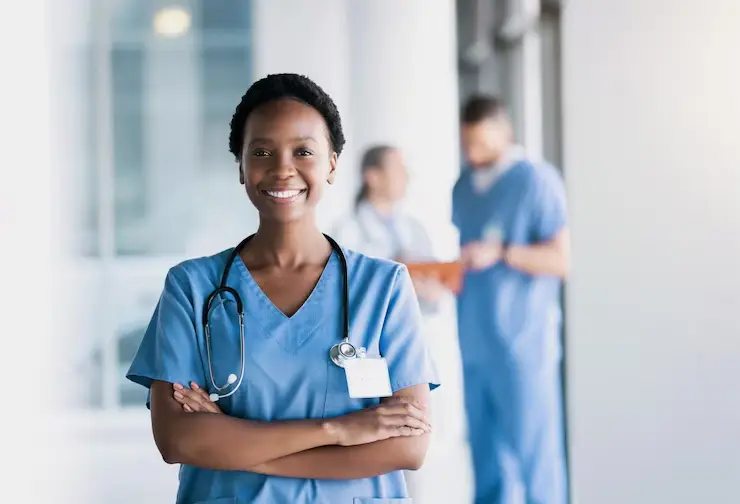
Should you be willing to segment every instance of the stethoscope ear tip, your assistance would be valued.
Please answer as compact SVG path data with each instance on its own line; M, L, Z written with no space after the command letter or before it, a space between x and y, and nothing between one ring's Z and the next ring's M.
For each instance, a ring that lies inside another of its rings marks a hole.
M216 403L219 399L219 395L215 393L213 393L209 395L209 399L212 400L210 401Z

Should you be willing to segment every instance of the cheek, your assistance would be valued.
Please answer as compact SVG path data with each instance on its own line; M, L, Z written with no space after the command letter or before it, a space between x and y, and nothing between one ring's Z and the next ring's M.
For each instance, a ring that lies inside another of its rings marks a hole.
M322 187L327 183L331 176L331 168L329 164L307 164L298 170L299 174L309 186L316 188Z
M244 184L245 188L248 192L253 191L254 191L258 181L256 177L247 175L244 179Z
M243 183L244 189L247 195L253 202L258 195L257 186L261 179L258 175L253 172L246 172L243 177Z
M317 174L309 180L307 180L309 188L310 188L309 195L312 199L315 199L323 194L326 184L328 186L327 175Z
M397 192L402 191L405 186L406 180L401 174L397 174L399 175L394 176L392 182L392 186L396 191Z
M265 179L271 168L267 162L262 160L251 160L251 163L245 164L242 173L244 183L247 188L254 187Z
M489 140L487 144L487 149L495 152L501 150L501 149L505 143L501 135L495 135L497 136L492 136Z
M481 161L484 156L484 152L486 149L482 146L478 144L468 146L466 150L468 158L473 162L477 162Z

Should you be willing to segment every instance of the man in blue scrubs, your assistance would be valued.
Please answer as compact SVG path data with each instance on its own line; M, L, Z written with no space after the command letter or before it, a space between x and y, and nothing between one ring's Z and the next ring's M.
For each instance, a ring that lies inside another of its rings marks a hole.
M560 286L569 269L569 246L564 185L559 172L548 164L528 159L521 147L514 144L511 124L502 104L495 97L475 96L463 106L461 134L466 163L453 191L453 220L460 233L461 258L466 267L463 288L458 298L459 336L463 361L467 416L474 468L476 504L526 503L531 504L564 504L567 499L561 371L561 325Z

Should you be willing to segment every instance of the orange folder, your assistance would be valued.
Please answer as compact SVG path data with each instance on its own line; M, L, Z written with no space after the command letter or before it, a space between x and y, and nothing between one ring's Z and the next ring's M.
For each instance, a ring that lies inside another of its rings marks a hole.
M462 285L462 278L463 274L461 262L456 261L454 262L436 262L414 263L405 263L412 278L417 277L433 277L440 281L443 285L454 293L458 293Z

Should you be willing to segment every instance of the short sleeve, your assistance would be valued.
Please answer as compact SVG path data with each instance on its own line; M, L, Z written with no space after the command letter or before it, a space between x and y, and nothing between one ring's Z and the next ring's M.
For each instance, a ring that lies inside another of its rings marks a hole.
M177 277L173 268L167 275L164 288L139 348L126 376L130 380L149 389L154 380L175 383L187 384L192 381L204 385L204 376L197 344L195 325L195 311L189 295L181 280Z
M385 319L380 339L380 351L388 364L392 388L394 392L407 387L427 383L432 391L439 386L439 380L422 332L422 317L416 295L407 268L403 265L397 266Z
M551 239L567 225L567 209L565 189L562 177L553 167L541 179L537 181L533 204L534 208L532 225L536 241L546 241Z

